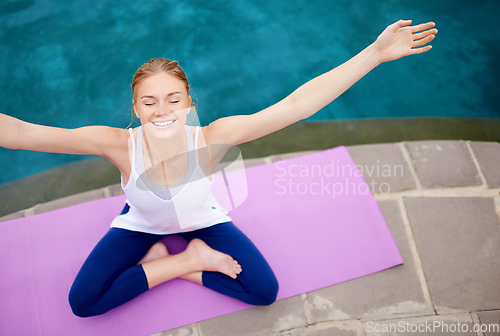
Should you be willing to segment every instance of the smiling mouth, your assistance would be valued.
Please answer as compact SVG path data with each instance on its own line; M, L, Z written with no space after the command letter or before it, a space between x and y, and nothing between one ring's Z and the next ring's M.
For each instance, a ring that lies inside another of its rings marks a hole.
M176 122L176 119L172 120L159 120L151 121L151 123L155 126L159 128L166 128L170 126Z

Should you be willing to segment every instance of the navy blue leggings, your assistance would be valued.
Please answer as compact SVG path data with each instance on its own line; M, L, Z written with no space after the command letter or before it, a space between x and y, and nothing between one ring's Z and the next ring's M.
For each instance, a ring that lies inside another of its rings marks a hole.
M165 236L145 233L116 228L111 228L95 247L83 265L76 278L69 293L69 302L74 314L80 317L88 317L102 314L131 300L149 289L146 276L141 265L137 265L153 245ZM278 289L278 282L272 270L264 258L252 242L231 222L227 222L191 232L177 234L189 241L195 238L199 238L212 248L232 256L242 267L242 272L234 279L222 273L203 271L202 276L203 286L252 305L269 305L276 300Z

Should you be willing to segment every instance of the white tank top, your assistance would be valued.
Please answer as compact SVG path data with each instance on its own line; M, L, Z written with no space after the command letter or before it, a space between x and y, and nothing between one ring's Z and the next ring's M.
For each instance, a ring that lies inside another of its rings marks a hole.
M142 154L143 127L139 126L137 134L137 146L133 134L133 130L129 129L132 145L131 174L128 182L125 186L122 178L121 184L127 199L127 203L130 207L129 211L125 214L117 216L111 223L111 227L120 228L154 234L170 234L191 231L211 226L220 223L231 221L231 219L217 201L210 191L215 180L210 180L206 177L199 164L197 146L198 141L199 127L196 127L194 145L190 128L185 126L188 148L188 168L184 180L176 186L170 187L159 186L150 181L145 172Z

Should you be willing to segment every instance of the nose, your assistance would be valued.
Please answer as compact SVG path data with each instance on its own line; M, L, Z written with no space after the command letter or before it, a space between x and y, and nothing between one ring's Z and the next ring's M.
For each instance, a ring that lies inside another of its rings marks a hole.
M169 108L169 104L161 103L160 103L158 107L158 110L156 111L156 115L160 117L172 113L172 110L170 106Z

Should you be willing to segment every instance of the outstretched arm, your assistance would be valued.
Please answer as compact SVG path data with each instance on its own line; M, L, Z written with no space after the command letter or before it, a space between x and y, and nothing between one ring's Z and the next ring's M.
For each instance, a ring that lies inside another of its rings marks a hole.
M104 126L95 126L83 127L75 129L68 129L38 125L29 123L0 113L0 147L15 149L21 149L34 151L73 154L87 154L104 156L109 158L115 150L120 147L120 143L123 143L122 137L123 130ZM125 136L125 149L127 144Z
M218 119L205 128L204 132L207 142L214 144L226 144L235 145L253 140L271 133L298 121L309 117L334 100L369 72L381 63L397 59L406 56L426 52L432 47L426 44L433 40L437 31L433 22L411 26L411 20L400 20L386 28L376 41L348 61L332 70L317 77L306 83L278 103L252 115L241 115Z

